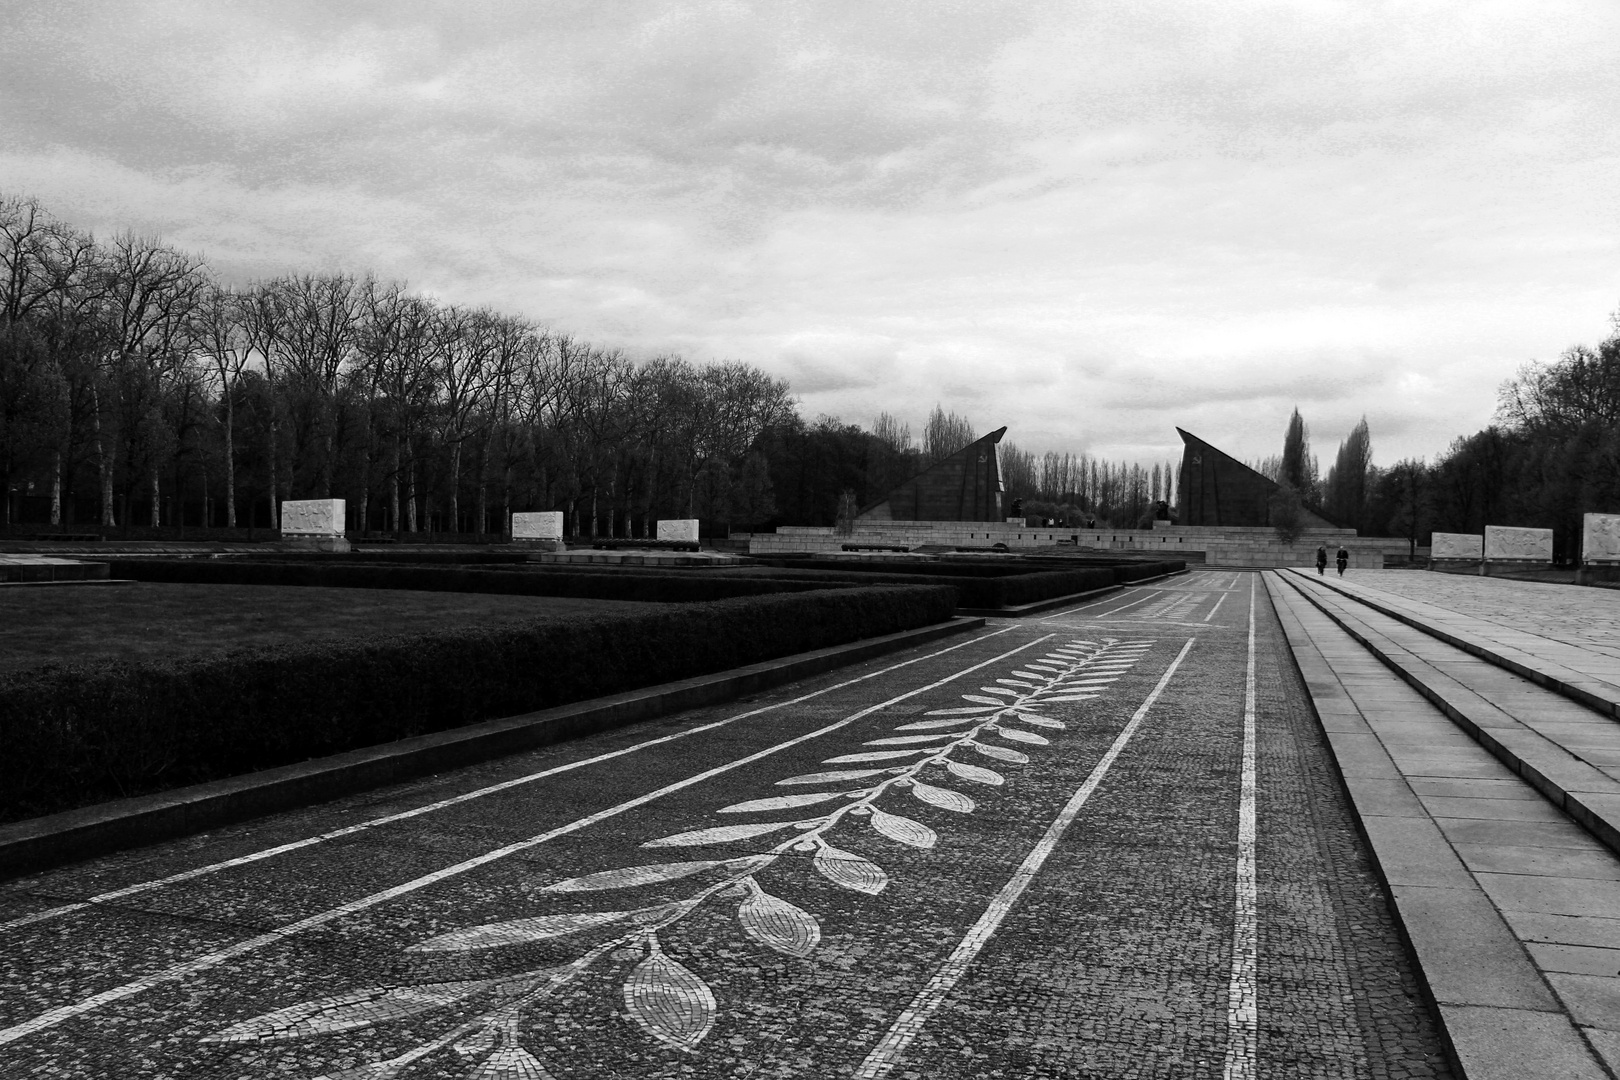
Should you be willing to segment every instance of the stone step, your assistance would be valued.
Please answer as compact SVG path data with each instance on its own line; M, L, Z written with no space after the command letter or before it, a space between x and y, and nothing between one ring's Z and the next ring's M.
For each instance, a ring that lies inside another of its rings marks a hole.
M1527 1077L1595 1080L1620 1073L1620 859L1494 756L1275 571L1265 575L1268 590L1314 703L1357 816L1459 1070L1468 1080L1520 1080Z
M1620 654L1601 644L1581 646L1377 590L1364 589L1348 581L1315 576L1304 570L1290 570L1289 575L1313 581L1462 650L1599 711L1620 718Z
M1620 854L1620 723L1503 668L1465 652L1307 576L1288 574L1283 579L1503 764L1614 851Z

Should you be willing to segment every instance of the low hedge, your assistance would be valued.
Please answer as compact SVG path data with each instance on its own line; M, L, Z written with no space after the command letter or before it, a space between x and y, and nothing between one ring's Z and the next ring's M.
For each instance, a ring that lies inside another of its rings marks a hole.
M411 636L383 636L138 663L54 666L0 676L0 820L12 820L248 772L466 724L679 679L943 621L951 616L956 594L939 587L873 587L729 599L625 613L596 613L575 620L455 627Z
M653 602L686 603L768 594L854 586L850 581L796 581L783 579L671 573L625 574L610 567L595 571L573 566L562 572L528 572L518 566L466 568L451 566L397 565L324 560L272 561L231 558L227 559L124 559L111 562L111 576L149 582L297 586L475 592Z

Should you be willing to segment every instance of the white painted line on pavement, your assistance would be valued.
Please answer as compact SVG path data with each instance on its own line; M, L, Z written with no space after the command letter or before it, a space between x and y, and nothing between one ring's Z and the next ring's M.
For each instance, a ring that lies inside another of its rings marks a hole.
M359 899L338 906L215 951L175 964L72 1004L57 1007L20 1024L0 1030L0 1045L5 1045L111 1003L216 966L350 915L571 833L807 741L829 734L873 713L987 667L1058 636L1047 634L993 657L859 711L819 729L708 770L569 823Z
M1208 622L1212 619L1214 615L1224 601L1227 594L1223 592L1217 599L1217 601L1203 621Z
M1229 1041L1225 1059L1224 1080L1252 1080L1257 1074L1257 975L1258 957L1256 855L1256 688L1255 665L1256 650L1255 609L1257 575L1251 578L1247 660L1245 689L1232 960L1227 1009Z
M898 1018L852 1076L866 1080L883 1078L898 1064L906 1050L999 927L1132 737L1194 644L1191 637L1082 784L967 934Z
M0 932L20 928L91 907L319 844L376 827L402 821L579 768L600 763L648 748L714 729L804 701L964 647L1011 630L1009 626L912 659L787 700L759 708L673 734L647 740L625 748L521 776L417 808L377 818L168 876L104 892L80 901L36 912L0 924Z

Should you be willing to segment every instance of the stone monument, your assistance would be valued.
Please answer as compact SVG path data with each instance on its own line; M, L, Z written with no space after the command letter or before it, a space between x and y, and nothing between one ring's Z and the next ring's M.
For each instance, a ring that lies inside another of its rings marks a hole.
M1483 558L1484 538L1483 534L1464 534L1437 532L1432 533L1431 548L1431 560L1463 560L1477 562Z
M1007 428L1002 427L976 440L896 487L881 499L859 512L858 519L862 523L896 521L944 521L1005 522L1010 520L1003 509L1004 484L999 466L999 443Z
M699 519L662 519L657 522L656 537L658 541L671 541L696 545L699 541Z
M1583 516L1582 563L1620 565L1620 515L1589 513Z
M290 500L281 502L281 538L299 549L335 552L347 552L351 548L345 536L346 502L341 499L321 499L317 500Z
M1549 565L1553 562L1553 529L1497 526L1486 526L1484 535L1483 556L1486 563L1508 562L1526 564L1531 563Z
M1256 528L1272 526L1272 500L1280 491L1279 484L1194 435L1178 427L1177 431L1185 445L1178 481L1180 513L1177 524L1183 526ZM1331 529L1339 527L1311 508L1303 507L1298 511L1302 529Z
M512 516L512 543L538 547L554 551L563 549L563 523L564 515L562 511L545 511L541 512L515 512Z

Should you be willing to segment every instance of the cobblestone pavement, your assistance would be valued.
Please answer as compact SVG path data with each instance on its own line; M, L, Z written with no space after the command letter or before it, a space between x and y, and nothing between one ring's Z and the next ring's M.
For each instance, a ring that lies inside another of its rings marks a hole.
M996 623L971 638L890 657L718 709L698 710L303 811L13 881L0 895L0 1077L455 1077L459 1078L682 1077L1429 1077L1449 1074L1269 602L1251 574L1203 571L1031 621Z

